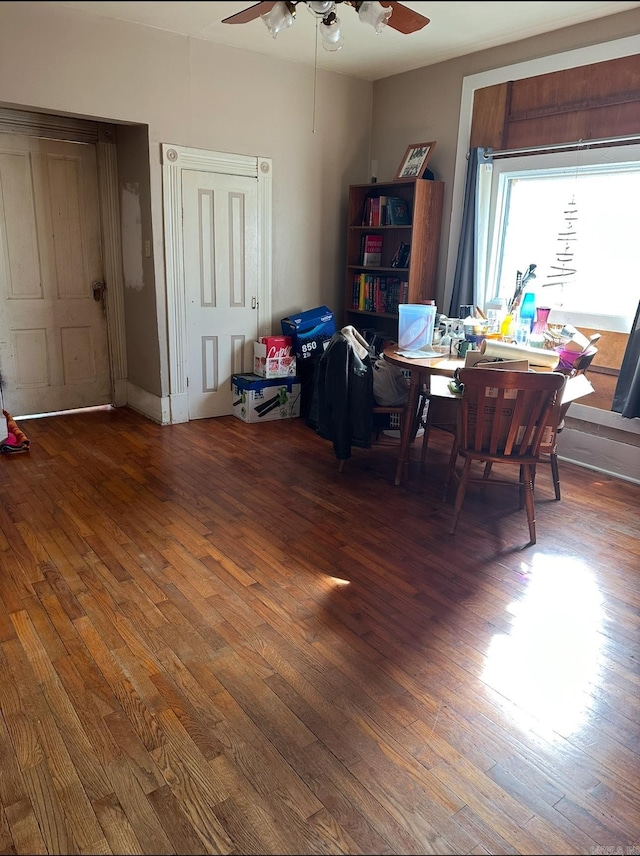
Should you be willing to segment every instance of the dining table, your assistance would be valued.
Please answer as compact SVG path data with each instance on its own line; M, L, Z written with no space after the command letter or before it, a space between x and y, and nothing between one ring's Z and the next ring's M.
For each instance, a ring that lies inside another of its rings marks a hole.
M522 363L528 355L523 348L521 360L511 361L488 359L479 351L475 359L463 358L447 353L437 353L433 356L416 357L414 351L412 356L404 356L397 343L387 344L383 351L384 359L393 365L410 374L410 381L405 416L401 422L401 432L397 466L395 477L395 485L400 485L403 476L408 472L411 445L416 437L421 415L419 411L419 407L422 395L424 401L432 390L431 381L434 376L454 377L456 369L482 362L493 363L493 367L523 369ZM583 374L573 377L569 371L561 396L560 404L564 404L592 393L594 388ZM439 383L436 395L460 399L460 394ZM529 370L542 372L556 370L555 366L532 365ZM509 356L518 357L518 350L513 348Z

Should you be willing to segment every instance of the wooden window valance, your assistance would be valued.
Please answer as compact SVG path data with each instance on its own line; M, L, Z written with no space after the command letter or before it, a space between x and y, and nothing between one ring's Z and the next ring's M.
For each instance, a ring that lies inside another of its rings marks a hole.
M503 83L477 90L474 94L470 147L483 146L501 150L618 136L640 134L640 54Z

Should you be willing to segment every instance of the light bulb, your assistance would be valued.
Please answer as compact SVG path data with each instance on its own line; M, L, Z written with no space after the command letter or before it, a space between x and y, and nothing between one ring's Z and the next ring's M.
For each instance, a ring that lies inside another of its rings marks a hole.
M293 21L293 16L285 2L276 2L270 11L260 16L274 39L277 37L278 33L292 25Z
M378 0L373 0L373 2L362 2L359 8L358 13L361 22L372 24L377 33L381 33L391 16L393 10L392 7L383 7Z
M326 51L333 52L340 50L345 42L340 29L340 21L338 17L334 15L334 19L331 23L327 23L323 20L319 25L319 29L323 40L323 47Z

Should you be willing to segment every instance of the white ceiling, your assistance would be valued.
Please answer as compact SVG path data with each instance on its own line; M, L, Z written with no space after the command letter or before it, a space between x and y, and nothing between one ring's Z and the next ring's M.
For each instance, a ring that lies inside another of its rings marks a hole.
M330 53L318 46L317 64L319 68L371 80L375 80L481 50L639 7L640 2L530 2L481 2L408 2L404 4L430 19L430 23L418 32L404 36L388 26L378 35L370 25L361 23L355 10L345 4L338 8L345 44L339 52ZM255 4L250 0L243 2L195 2L188 0L177 2L98 2L92 0L56 0L57 5L74 8L92 15L123 20L312 66L315 62L316 18L300 3L293 25L273 39L260 18L244 24L222 24L221 20Z

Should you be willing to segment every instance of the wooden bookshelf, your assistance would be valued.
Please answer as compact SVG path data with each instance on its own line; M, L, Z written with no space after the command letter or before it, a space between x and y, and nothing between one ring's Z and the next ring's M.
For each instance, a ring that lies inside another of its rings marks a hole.
M360 329L375 331L386 337L397 339L398 329L398 302L414 303L435 299L436 275L441 230L444 187L444 182L422 179L409 179L349 186L347 252L344 295L345 322ZM384 216L382 203L385 199L396 198L404 201L409 215L409 225L391 225ZM382 257L380 266L364 265L363 260L363 239L364 235L380 235L382 239ZM398 266L398 250L401 244L410 245L409 257L402 268ZM365 298L355 305L356 293L362 294L361 286L366 286Z

